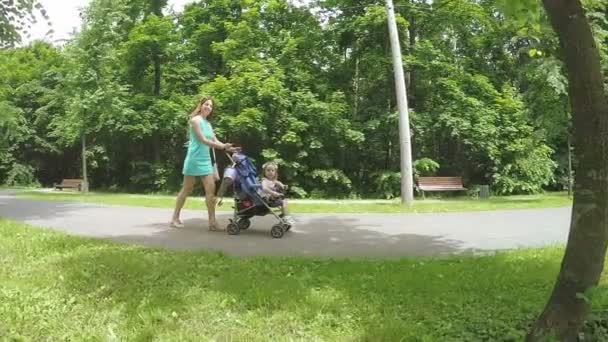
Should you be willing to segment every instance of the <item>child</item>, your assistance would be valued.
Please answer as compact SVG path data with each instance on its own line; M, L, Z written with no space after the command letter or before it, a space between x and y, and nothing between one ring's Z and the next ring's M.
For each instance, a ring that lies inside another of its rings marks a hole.
M263 176L261 184L262 186L262 197L266 199L270 206L281 207L283 217L287 223L293 226L295 222L292 217L288 213L288 205L287 201L284 197L284 193L288 187L279 181L278 180L278 167L276 163L272 162L268 162L262 166L263 172Z

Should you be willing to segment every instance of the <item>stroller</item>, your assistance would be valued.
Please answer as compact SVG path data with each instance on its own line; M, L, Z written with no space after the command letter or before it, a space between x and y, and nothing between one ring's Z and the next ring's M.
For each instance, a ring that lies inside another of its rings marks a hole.
M245 230L249 228L251 224L250 219L254 216L264 216L271 214L277 218L278 223L272 226L270 233L273 238L281 238L285 232L291 230L291 225L280 215L275 212L277 208L274 203L266 201L261 195L261 185L257 179L257 173L254 166L247 156L239 152L235 152L232 156L228 155L233 164L225 169L221 185L218 191L218 197L222 198L217 205L221 205L225 191L232 185L234 193L234 214L226 228L228 234L233 235L239 234L241 230Z

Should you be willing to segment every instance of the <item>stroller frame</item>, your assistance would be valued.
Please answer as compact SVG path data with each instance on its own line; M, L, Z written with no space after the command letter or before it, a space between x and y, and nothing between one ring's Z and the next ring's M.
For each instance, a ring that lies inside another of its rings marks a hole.
M249 198L240 198L239 195L244 190L238 191L237 187L241 187L244 185L238 180L234 180L232 185L234 196L233 215L225 229L229 235L239 235L240 231L248 229L251 225L251 218L255 216L264 216L271 214L279 221L271 227L270 233L273 238L279 238L283 237L284 233L291 229L291 225L287 222L283 216L277 213L282 209L270 205L258 192L262 185L256 183L251 185L254 191L246 192ZM232 161L232 169L240 162L236 161L227 153L228 158ZM244 205L251 202L251 205L246 206ZM243 158L247 158L244 154Z

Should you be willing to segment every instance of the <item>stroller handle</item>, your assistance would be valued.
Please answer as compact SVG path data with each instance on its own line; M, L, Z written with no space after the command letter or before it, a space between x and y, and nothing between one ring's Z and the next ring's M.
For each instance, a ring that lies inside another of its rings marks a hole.
M236 164L234 160L231 155L227 152L225 152L226 156L228 157L232 164L233 167Z
M237 164L236 163L234 159L230 153L229 152L225 152L225 153L227 157L231 162L232 163L232 167L233 167ZM239 147L235 153L241 153L241 148Z

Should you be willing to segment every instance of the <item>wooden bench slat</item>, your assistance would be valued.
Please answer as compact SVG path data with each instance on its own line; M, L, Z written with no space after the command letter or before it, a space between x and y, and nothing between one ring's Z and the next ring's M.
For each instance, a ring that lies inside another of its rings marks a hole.
M465 189L464 187L458 186L451 187L437 186L419 186L420 189L425 190L425 189L432 190L450 189Z
M417 181L417 185L418 189L422 191L424 197L424 191L458 191L467 190L463 185L462 181L462 177L419 177Z
M80 179L63 179L60 184L55 183L53 187L57 189L70 188L78 189L80 190L84 180Z

